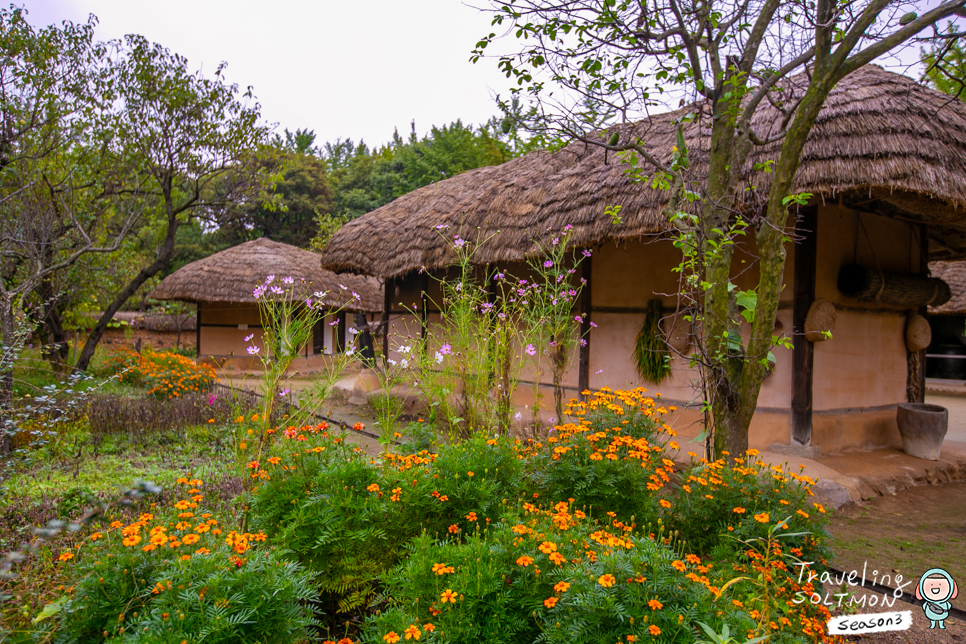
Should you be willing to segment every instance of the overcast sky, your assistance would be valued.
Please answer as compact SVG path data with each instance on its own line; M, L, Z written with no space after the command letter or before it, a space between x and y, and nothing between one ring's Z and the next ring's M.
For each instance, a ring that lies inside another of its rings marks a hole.
M287 129L306 128L316 131L318 143L348 137L376 145L388 142L395 128L405 137L414 118L418 134L426 134L432 125L442 125L458 119L477 125L498 113L492 95L507 92L510 82L500 74L493 59L469 64L469 53L478 39L490 32L489 17L456 0L172 0L24 0L32 25L46 25L64 20L85 21L91 12L99 18L98 39L105 40L136 32L185 56L192 67L210 74L222 60L228 63L226 78L243 86L252 86L266 120Z

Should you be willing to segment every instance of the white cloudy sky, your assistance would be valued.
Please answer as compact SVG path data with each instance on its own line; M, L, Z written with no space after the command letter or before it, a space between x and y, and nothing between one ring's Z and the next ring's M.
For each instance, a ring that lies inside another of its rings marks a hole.
M480 124L498 112L492 95L507 91L508 81L498 71L494 60L468 63L469 53L478 39L491 31L488 17L458 0L180 0L23 0L31 22L40 26L65 20L85 21L91 12L99 18L98 37L105 40L136 32L185 56L192 66L210 72L222 61L228 62L227 78L243 86L251 85L267 120L293 130L302 127L315 130L319 142L347 137L373 144L387 143L396 127L405 137L414 118L418 134L460 118L465 123Z
M478 39L492 31L489 16L469 6L488 4L482 0L416 0L100 0L14 0L25 4L32 24L44 25L64 20L85 21L91 12L99 18L98 37L104 41L136 32L185 56L191 66L211 73L222 60L228 63L227 79L242 86L252 86L266 120L287 129L306 128L316 131L318 143L348 137L375 145L387 143L396 127L404 137L415 119L417 133L423 135L432 127L458 119L478 125L498 113L493 96L508 91L510 81L500 74L493 59L469 64L469 53ZM896 72L916 74L907 67L918 59L916 44L897 56L878 61Z

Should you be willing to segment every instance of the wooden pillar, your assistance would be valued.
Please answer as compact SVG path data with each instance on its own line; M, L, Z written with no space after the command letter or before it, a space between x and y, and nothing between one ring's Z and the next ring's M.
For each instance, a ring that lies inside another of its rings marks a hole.
M200 360L202 356L200 351L201 329L201 302L198 302L196 306L196 360Z
M581 311L583 315L580 327L580 336L584 341L579 350L579 362L578 387L581 392L589 389L590 351L590 339L592 307L592 257L585 257L581 265L582 269L581 276L585 282L581 291ZM587 398L581 393L581 399Z
M383 336L383 352L384 360L388 358L389 350L389 324L391 303L393 298L392 294L395 287L393 278L386 278L384 286L384 309L382 317Z
M815 282L817 239L817 207L803 208L797 232L802 238L795 248L793 317L794 343L792 373L791 418L791 428L790 445L810 445L812 434L813 344L804 337L804 326L808 310L815 298Z
M925 379L926 375L927 347L914 354L910 353L908 357L909 382L907 386L908 402L923 403L926 389ZM929 247L928 225L920 224L918 228L920 245L919 250L919 275L926 278L929 272L928 261ZM926 305L919 308L919 314L928 319L928 309Z
M348 313L346 310L342 310L338 316L338 336L337 341L339 354L345 351L347 343L347 317Z
M425 339L427 333L428 317L428 302L429 276L427 270L423 270L422 277L420 295L421 319L421 338Z

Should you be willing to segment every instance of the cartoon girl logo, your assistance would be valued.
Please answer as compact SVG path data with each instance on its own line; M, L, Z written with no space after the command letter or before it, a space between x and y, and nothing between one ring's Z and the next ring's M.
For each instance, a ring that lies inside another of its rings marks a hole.
M929 570L921 577L916 592L916 598L923 601L923 608L925 615L930 621L932 629L938 628L945 629L944 621L948 618L952 600L958 596L958 586L949 573L942 568L934 568Z

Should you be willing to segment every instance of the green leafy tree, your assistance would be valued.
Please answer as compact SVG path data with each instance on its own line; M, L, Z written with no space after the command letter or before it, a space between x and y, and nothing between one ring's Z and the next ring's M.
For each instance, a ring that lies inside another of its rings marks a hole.
M330 212L333 206L333 196L325 161L306 152L299 152L298 148L282 149L272 146L259 151L258 162L263 172L277 177L273 188L269 194L250 205L244 204L227 212L218 219L218 231L214 234L227 247L249 240L263 237L304 248L309 246L316 232L316 218L318 214Z
M966 53L963 46L963 33L959 32L955 24L949 23L944 33L938 34L940 42L921 52L922 62L926 65L925 76L929 84L933 88L961 99L966 99Z
M117 89L106 47L93 39L95 21L36 29L27 23L24 9L0 9L0 222L0 415L12 395L12 366L27 325L22 309L30 297L38 297L42 320L58 310L56 276L91 255L115 252L145 211L139 200L116 203L109 197L133 189L123 162L118 160L111 146L110 114Z
M538 117L535 131L547 140L578 140L622 154L643 182L670 191L666 214L678 231L677 239L684 253L683 269L692 280L693 313L703 332L695 359L708 412L713 452L739 454L748 448L748 430L768 365L790 231L789 206L806 202L811 195L792 195L793 182L809 132L833 86L853 71L902 45L942 19L963 13L966 0L951 0L925 5L922 16L891 0L863 0L854 3L765 0L614 0L547 3L540 0L492 1L494 31L515 36L520 44L512 53L497 56L500 69L519 83L515 95L529 99ZM693 99L694 112L680 119L675 150L656 150L644 140L612 127L602 139L601 127L643 117L650 109L675 107ZM772 172L750 217L736 207L747 199L743 186L757 184L743 169L754 147L780 142L780 151L767 167L757 166L755 172ZM758 284L743 292L730 280L735 245L742 235L754 236L758 252ZM683 130L684 122L696 120L711 133L708 160L699 177L691 166ZM764 128L754 120L763 106L774 106L783 117ZM479 40L471 58L478 61L497 37L494 32ZM751 325L746 339L740 332L743 319Z
M114 313L150 279L168 267L174 256L178 230L198 218L210 219L237 204L258 197L269 178L254 153L267 137L267 128L259 122L259 108L249 92L242 93L238 87L222 80L223 64L210 80L190 71L186 59L140 36L128 35L118 46L116 115L112 123L118 155L137 160L137 189L123 193L126 199L149 205L153 215L152 224L144 239L153 250L150 261L119 290L93 328L75 367L86 371L96 347Z

